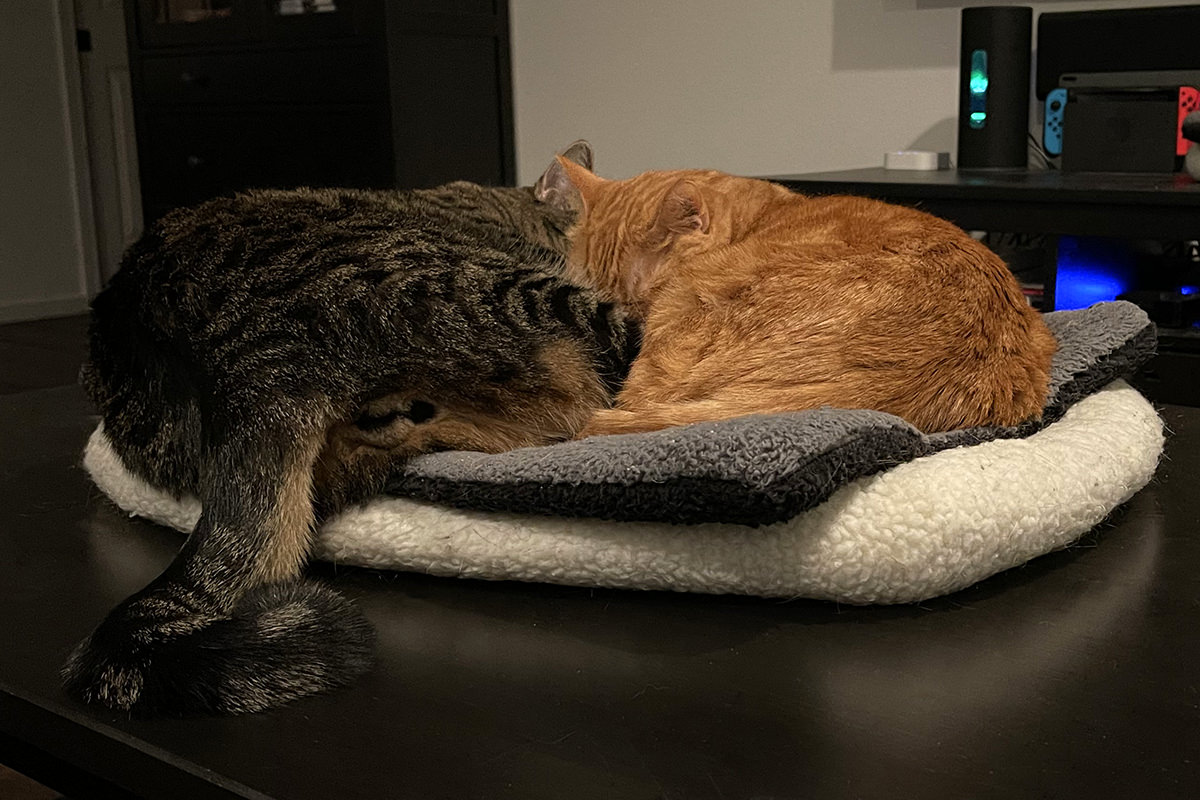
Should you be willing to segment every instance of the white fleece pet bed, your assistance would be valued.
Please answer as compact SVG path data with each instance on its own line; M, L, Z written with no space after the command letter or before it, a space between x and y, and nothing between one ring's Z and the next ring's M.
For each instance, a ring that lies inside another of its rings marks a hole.
M411 497L382 496L327 521L317 534L316 557L341 563L473 578L537 581L575 585L815 598L855 604L911 602L946 594L1073 542L1151 480L1163 448L1162 422L1149 402L1114 374L1130 372L1153 348L1153 328L1139 311L1121 303L1102 311L1061 312L1053 327L1062 344L1046 424L1038 429L972 431L926 438L887 414L828 410L756 417L631 437L607 437L492 456L447 453L416 460L395 490L439 498L463 509ZM124 510L186 532L194 526L201 510L195 498L176 499L126 471L100 427L85 450L84 465L102 491ZM715 454L714 463L675 465L673 474L688 473L679 487L648 470L628 484L591 480L578 466L585 462L623 471L621 454L653 452L654 447ZM632 501L610 515L652 515L679 497L711 483L720 505L678 506L681 517L727 520L684 525L669 522L601 519L585 512L595 500L627 492ZM729 450L769 455L731 467L739 473L762 471L772 479L747 488L710 474L730 469ZM801 452L814 429L820 443L796 461L778 447L782 430ZM574 465L573 483L548 482L539 470L561 475L564 457ZM1112 333L1104 347L1095 347L1097 323ZM1093 347L1082 362L1072 336ZM504 501L524 512L486 510ZM639 512L638 491L652 492ZM763 450L754 436L769 430ZM656 506L653 490L666 492ZM567 516L546 516L560 507Z

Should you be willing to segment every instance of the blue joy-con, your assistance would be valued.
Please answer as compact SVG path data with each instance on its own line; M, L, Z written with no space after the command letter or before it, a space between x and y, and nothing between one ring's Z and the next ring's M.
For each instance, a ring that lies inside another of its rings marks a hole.
M1063 88L1056 88L1049 93L1045 102L1043 137L1043 145L1047 154L1054 156L1061 155L1063 144L1063 130L1064 112L1067 99L1067 90Z

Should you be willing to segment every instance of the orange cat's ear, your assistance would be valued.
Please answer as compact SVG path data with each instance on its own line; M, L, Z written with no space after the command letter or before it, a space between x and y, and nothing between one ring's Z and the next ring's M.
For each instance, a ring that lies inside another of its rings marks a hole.
M710 215L700 186L688 179L684 178L676 182L665 195L659 209L654 226L658 233L668 234L707 233L710 225Z
M587 167L570 160L560 155L557 159L558 164L562 167L568 179L579 192L584 202L585 208L590 205L597 189L605 180L596 175Z
M589 170L592 159L592 150L586 142L580 141L573 144L564 154L557 156L534 186L534 193L537 200L564 211L577 212L588 208L594 187L604 181Z

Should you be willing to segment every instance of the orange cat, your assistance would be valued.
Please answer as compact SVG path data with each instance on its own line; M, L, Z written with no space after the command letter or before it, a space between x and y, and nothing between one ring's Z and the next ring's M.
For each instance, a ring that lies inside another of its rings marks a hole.
M825 406L876 409L898 415L927 433L977 425L1010 425L1041 416L1056 342L1037 312L1027 304L1013 276L997 256L952 224L919 211L858 197L807 197L767 182L710 171L649 172L624 181L606 180L563 158L540 187L549 200L581 207L567 266L573 277L628 307L645 322L643 347L613 408L596 412L580 436L644 431L759 412L776 412Z

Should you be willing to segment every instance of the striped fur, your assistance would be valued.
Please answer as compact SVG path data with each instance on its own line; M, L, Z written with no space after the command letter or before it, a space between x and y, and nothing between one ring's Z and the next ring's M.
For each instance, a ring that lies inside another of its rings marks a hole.
M493 189L455 183L439 189L403 193L342 190L255 191L170 213L131 249L121 270L93 303L90 357L81 379L102 414L105 430L129 469L159 487L200 496L204 514L177 557L160 577L116 608L72 654L64 670L68 691L85 701L136 711L171 713L256 711L348 682L370 666L372 629L351 605L327 588L299 580L316 520L381 489L394 469L414 454L440 449L498 450L570 439L617 391L636 349L637 330L615 307L568 283L559 274L570 217L536 202L532 189Z

